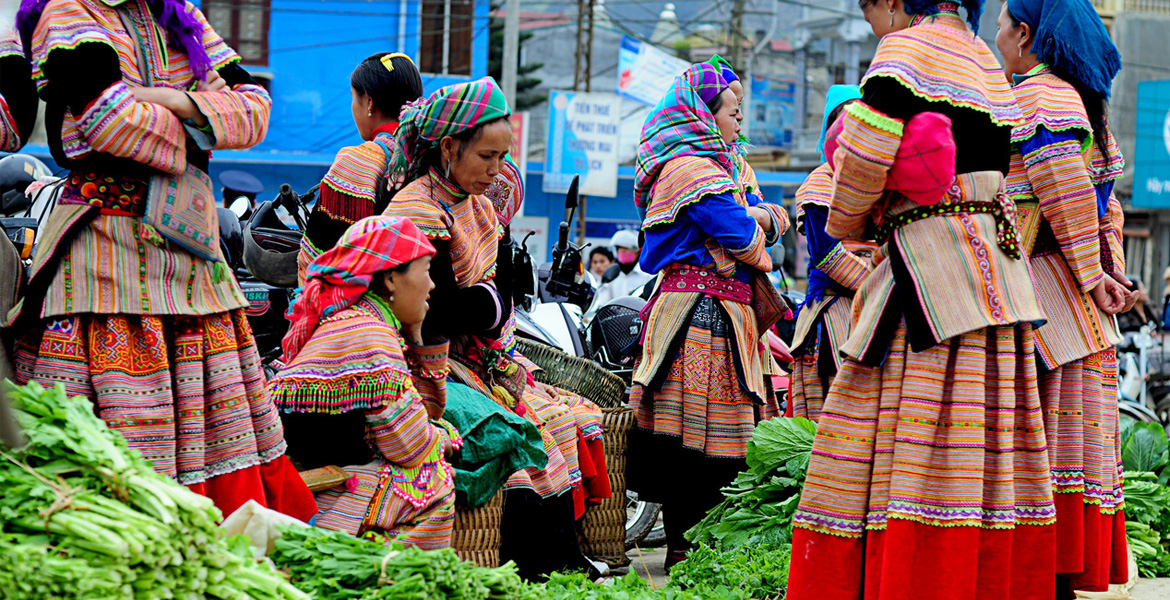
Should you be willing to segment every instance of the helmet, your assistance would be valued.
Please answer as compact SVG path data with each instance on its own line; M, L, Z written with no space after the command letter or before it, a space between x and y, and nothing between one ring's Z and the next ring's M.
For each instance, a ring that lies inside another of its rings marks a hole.
M592 358L610 370L623 370L632 368L636 357L633 350L639 339L642 327L640 312L647 302L641 298L633 296L622 296L606 304L599 309L591 322L589 335Z
M239 263L242 258L244 243L243 230L239 222L239 218L235 213L228 209L220 207L217 211L221 248L225 260L229 267L234 269Z
M53 174L44 163L35 157L24 154L12 154L0 160L0 195L3 199L0 209L6 214L11 214L26 207L27 201L24 196L25 191L29 185L41 177L49 177Z
M619 247L637 250L641 248L638 232L630 230L618 230L612 237L610 241L610 246L615 249Z
M243 258L245 267L260 281L276 287L292 288L298 286L298 269L297 260L302 236L301 232L287 227L276 214L273 201L265 201L259 205L249 221L243 235Z

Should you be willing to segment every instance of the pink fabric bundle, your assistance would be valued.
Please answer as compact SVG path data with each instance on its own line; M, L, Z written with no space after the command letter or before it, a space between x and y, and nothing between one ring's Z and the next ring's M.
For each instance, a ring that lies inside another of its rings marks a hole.
M896 155L894 164L887 176L886 189L895 190L920 205L929 206L941 201L952 184L956 175L955 168L956 147L949 118L941 113L925 112L914 116L904 126L902 140ZM837 138L844 126L844 119L838 119L829 130L825 145L826 154L832 167L836 168L834 155L838 147Z

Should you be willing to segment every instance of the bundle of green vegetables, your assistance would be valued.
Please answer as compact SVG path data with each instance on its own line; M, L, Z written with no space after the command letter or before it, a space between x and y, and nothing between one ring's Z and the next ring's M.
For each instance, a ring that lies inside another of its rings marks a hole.
M94 414L92 404L84 398L67 398L63 388L46 389L34 383L21 388L5 383L18 421L28 442L20 451L0 446L0 590L8 600L55 598L116 600L161 598L243 600L308 599L267 564L254 561L245 538L222 539L221 515L211 501L154 472L138 453L130 449L121 435L108 429Z
M1121 430L1127 541L1139 565L1139 574L1143 577L1170 577L1170 485L1170 442L1163 427L1156 424L1124 422Z
M460 560L452 549L426 551L370 541L335 531L295 526L279 528L281 534L270 557L278 568L289 573L293 584L318 600L362 599L424 600L441 599L459 600L524 599L525 587L512 562L493 570Z
M747 449L748 470L740 473L730 485L721 490L726 499L708 512L704 519L686 533L686 538L697 545L710 545L723 549L764 544L782 544L791 540L793 515L798 505L816 431L816 424L804 418L771 418L757 425Z

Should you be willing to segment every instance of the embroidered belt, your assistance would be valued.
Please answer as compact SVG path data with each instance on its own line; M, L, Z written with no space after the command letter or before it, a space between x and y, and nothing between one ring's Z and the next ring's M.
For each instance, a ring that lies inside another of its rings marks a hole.
M751 285L733 278L728 278L718 275L715 270L678 264L673 264L664 271L661 291L678 292L698 292L714 297L747 305L752 303L753 295Z
M876 239L879 244L885 244L896 230L917 221L935 216L968 213L992 214L996 222L997 244L1004 253L1014 259L1022 258L1014 217L1014 207L1009 208L1005 195L998 193L992 201L978 200L951 200L949 195L947 200L930 206L921 206L893 215L887 215L877 230Z
M146 180L122 176L114 176L82 171L73 171L63 186L59 203L68 204L99 206L101 214L107 215L141 217L144 213L150 185Z

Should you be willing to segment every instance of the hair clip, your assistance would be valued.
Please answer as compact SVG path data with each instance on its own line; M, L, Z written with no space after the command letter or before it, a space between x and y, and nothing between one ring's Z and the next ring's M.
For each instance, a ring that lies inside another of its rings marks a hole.
M394 72L394 67L392 63L392 59L398 57L406 58L413 66L415 63L408 55L401 53L392 53L384 56L379 60L389 72Z

